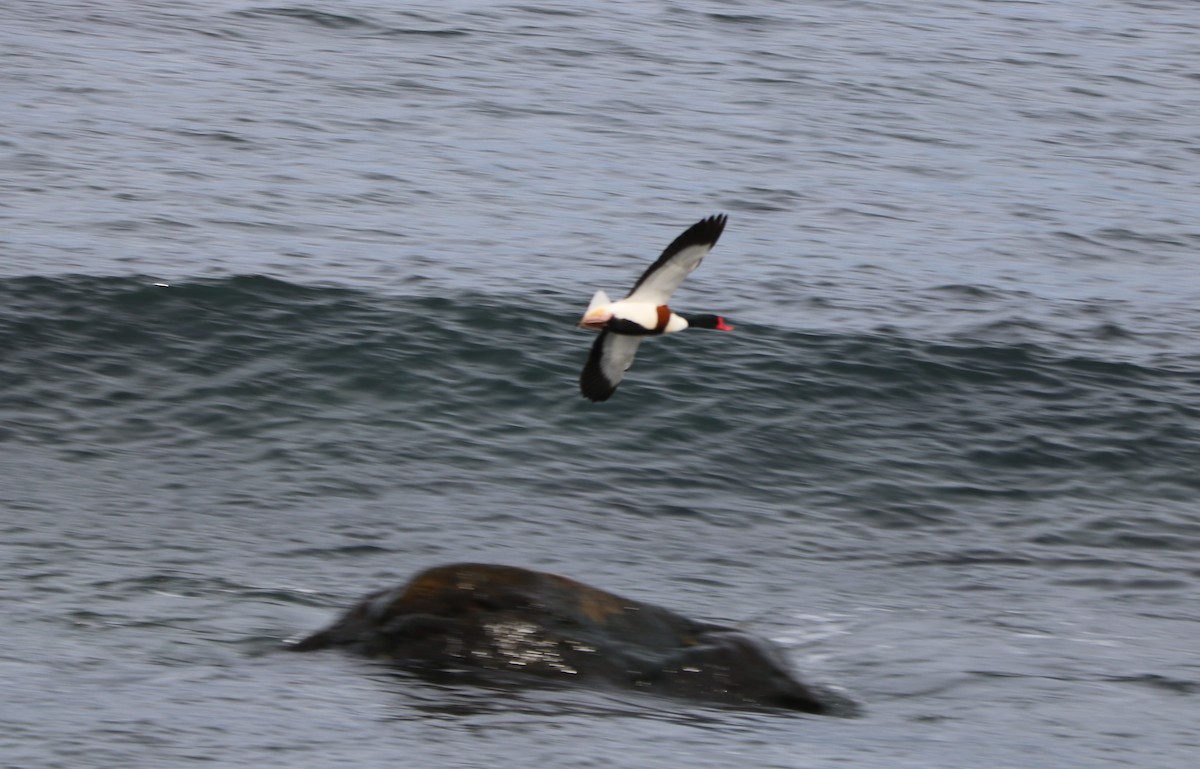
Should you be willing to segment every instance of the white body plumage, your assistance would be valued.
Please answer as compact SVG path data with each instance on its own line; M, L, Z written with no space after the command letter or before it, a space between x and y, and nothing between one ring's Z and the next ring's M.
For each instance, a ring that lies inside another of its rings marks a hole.
M686 319L673 312L665 305L656 305L650 302L634 301L627 298L613 303L602 289L595 293L580 323L581 327L597 331L604 330L614 319L635 323L643 329L646 334L667 334L685 330L689 325Z

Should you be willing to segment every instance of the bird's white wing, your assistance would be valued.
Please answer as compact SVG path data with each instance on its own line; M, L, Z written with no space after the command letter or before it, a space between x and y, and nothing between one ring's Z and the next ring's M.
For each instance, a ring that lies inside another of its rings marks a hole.
M646 302L656 306L667 304L671 296L686 277L699 266L702 260L717 242L726 224L726 216L722 214L710 217L695 224L674 240L664 251L657 261L639 278L627 300L634 302Z
M580 385L583 396L594 402L604 401L610 398L623 378L626 370L631 366L642 337L610 333L603 330L594 342L588 359L581 374Z

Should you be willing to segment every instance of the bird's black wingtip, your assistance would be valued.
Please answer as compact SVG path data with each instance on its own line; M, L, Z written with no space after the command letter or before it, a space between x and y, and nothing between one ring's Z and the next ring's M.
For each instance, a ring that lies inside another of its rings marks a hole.
M708 217L696 223L690 230L697 230L697 235L704 238L703 242L715 244L723 232L728 220L728 216L724 213L720 213Z
M717 243L726 225L728 218L726 214L722 213L713 215L701 220L690 227L682 234L666 249L666 253L673 254L692 246L707 246L711 248Z
M608 400L616 390L620 381L619 377L615 384L605 374L603 370L603 362L605 347L610 334L609 330L603 330L592 345L588 358L580 375L579 383L582 396L592 402L602 402Z
M582 397L594 403L608 401L616 391L603 376L599 375L592 377L588 377L586 371L580 382L580 388Z

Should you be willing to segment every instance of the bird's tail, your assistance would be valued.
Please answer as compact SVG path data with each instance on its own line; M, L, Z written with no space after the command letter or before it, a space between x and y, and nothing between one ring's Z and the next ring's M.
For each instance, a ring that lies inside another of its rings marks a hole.
M593 296L585 312L585 316L590 312L597 307L605 305L612 304L611 300L603 290L597 290Z

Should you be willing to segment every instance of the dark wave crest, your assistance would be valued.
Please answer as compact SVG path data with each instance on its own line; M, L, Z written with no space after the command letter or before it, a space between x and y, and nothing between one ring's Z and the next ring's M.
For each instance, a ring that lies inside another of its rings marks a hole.
M573 473L579 485L633 485L650 468L673 479L682 493L742 489L752 477L758 494L777 499L799 486L832 504L885 499L881 515L900 524L938 514L938 503L997 497L1032 499L1062 493L1101 499L1135 483L1141 490L1175 497L1195 493L1200 451L1195 433L1197 372L1180 365L1153 366L1088 357L1028 342L910 339L895 333L817 334L742 324L736 334L689 333L645 344L627 381L610 404L595 406L580 399L574 382L592 338L572 327L578 307L555 296L395 297L246 276L162 287L145 280L82 277L13 279L0 283L1 441L49 443L77 453L135 444L167 449L212 439L255 442L257 459L301 445L314 463L335 458L365 465L424 465L429 479L451 467L523 466L532 483L554 483Z

